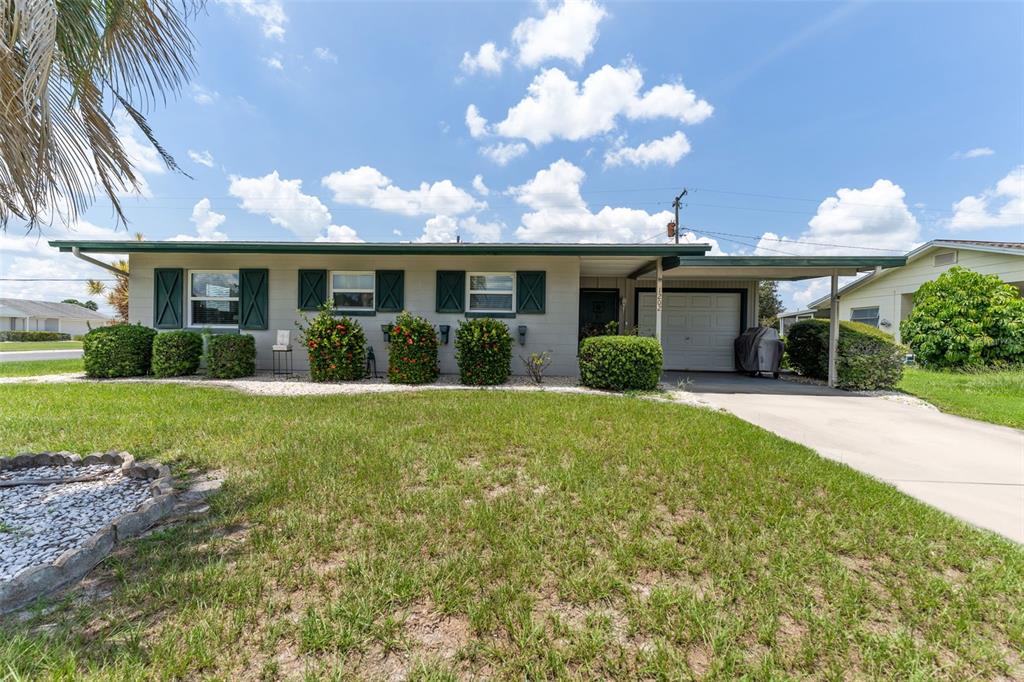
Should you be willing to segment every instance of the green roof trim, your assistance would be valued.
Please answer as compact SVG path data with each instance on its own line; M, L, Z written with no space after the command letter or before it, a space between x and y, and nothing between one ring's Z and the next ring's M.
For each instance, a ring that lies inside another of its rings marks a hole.
M813 268L864 269L901 267L906 264L906 256L889 257L885 256L713 256L696 258L684 256L663 257L662 263L664 270L681 266L702 267L761 267L784 268Z
M655 245L633 244L555 244L405 243L277 242L206 242L111 240L52 240L49 245L67 253L76 247L82 252L105 253L236 253L291 254L412 255L548 255L571 256L681 256L701 258L711 247L703 244Z

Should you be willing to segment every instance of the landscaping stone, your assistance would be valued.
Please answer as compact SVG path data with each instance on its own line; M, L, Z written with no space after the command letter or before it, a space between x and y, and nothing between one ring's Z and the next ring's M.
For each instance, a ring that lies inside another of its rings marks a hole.
M15 609L82 577L109 554L117 542L143 532L172 511L175 503L169 467L156 462L138 462L127 452L94 453L83 458L68 452L23 453L0 461L0 518L0 613ZM27 484L41 479L44 484Z

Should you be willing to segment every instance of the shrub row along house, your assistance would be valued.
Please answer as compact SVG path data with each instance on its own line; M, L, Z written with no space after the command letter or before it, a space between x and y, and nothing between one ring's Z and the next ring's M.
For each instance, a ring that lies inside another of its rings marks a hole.
M904 265L903 257L711 257L705 244L646 245L628 244L488 244L79 241L50 241L50 245L104 267L113 267L88 254L128 254L130 259L129 320L160 330L192 329L223 333L249 333L255 337L258 368L271 368L275 330L297 330L301 311L315 311L328 301L339 315L360 318L376 357L387 358L386 332L403 309L426 318L436 326L441 344L440 367L443 374L456 372L452 342L457 324L469 318L498 318L509 326L520 354L551 352L551 374L577 375L577 341L591 329L608 327L661 339L667 370L734 371L733 341L745 328L758 325L757 289L760 279L794 280L845 275ZM525 366L515 362L514 372L525 373ZM303 369L304 358L296 357L296 368Z

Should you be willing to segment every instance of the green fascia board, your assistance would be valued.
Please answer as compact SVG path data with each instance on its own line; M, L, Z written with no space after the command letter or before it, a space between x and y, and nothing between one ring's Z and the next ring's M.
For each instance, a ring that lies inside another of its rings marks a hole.
M54 240L47 243L63 252L77 248L82 252L107 253L240 253L285 254L416 255L546 255L569 256L684 256L701 258L711 247L703 244L669 245L615 244L487 244L465 243L429 244L395 243L267 242L185 242L120 240Z
M663 258L663 268L668 269L681 266L702 267L758 267L803 268L870 269L877 267L886 268L900 267L906 264L906 257L838 256L814 256L810 257L792 256L711 256L696 258L679 256Z

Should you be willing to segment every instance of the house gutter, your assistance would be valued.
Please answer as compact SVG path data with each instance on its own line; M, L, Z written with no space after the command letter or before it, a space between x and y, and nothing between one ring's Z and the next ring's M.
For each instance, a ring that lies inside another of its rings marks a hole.
M79 259L102 268L119 276L128 276L128 272L103 261L88 256L81 253L79 247L76 246L71 249L73 255Z

